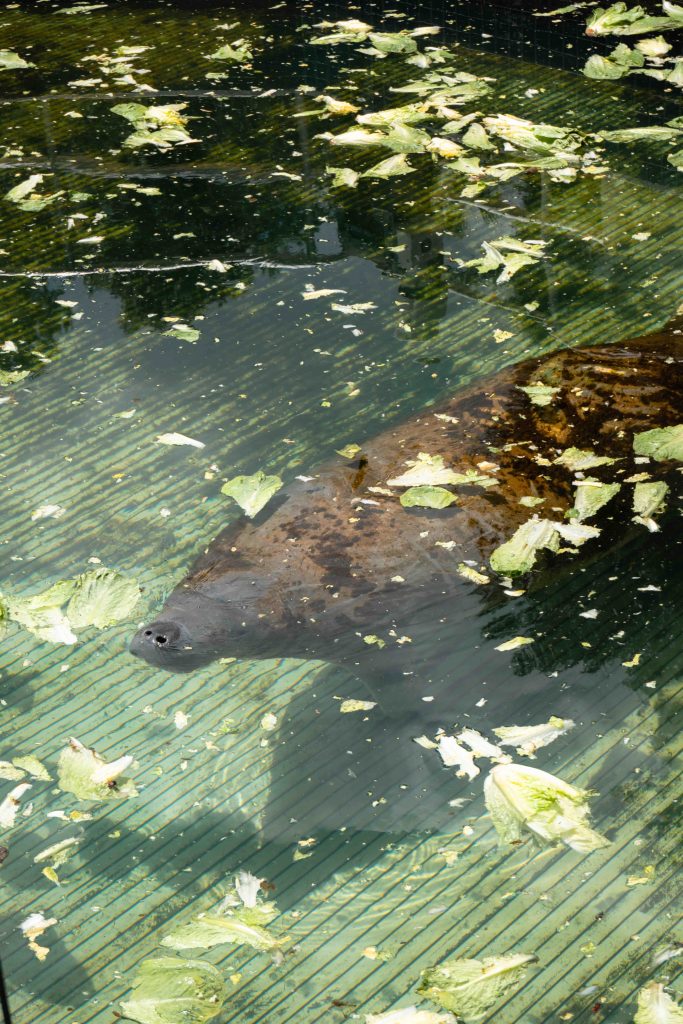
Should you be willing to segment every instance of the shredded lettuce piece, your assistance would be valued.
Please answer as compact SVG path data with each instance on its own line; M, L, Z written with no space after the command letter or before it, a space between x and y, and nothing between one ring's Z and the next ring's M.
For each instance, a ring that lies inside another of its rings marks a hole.
M681 9L664 1L663 6L665 16L651 16L640 4L628 9L626 2L616 2L606 9L598 7L588 16L586 23L586 34L590 36L605 35L622 35L643 34L651 32L674 29L683 25L683 15L677 14Z
M240 475L229 480L221 487L221 492L233 498L249 518L253 518L283 486L283 482L278 475L267 475L260 470L252 475Z
M588 826L588 792L574 787L555 776L531 767L513 763L493 766L484 784L485 802L501 841L505 843L515 843L522 839L527 829L539 840L549 844L562 842L574 850L585 853L609 845L609 841Z
M0 804L0 827L5 828L10 828L14 826L21 798L31 787L31 783L21 783L10 791Z
M131 997L120 1005L124 1016L141 1024L203 1024L218 1014L224 1004L227 994L223 979L218 969L211 964L196 960L167 957L147 959L142 962L133 981Z
M401 153L379 162L362 173L362 177L376 178L383 179L413 173L416 169L409 164L405 156Z
M663 985L653 981L639 991L637 999L637 1011L634 1018L634 1024L683 1024L683 1007L675 1003L671 996L666 993Z
M58 763L58 786L64 792L68 792L83 800L110 800L123 799L136 796L138 792L133 781L127 778L119 777L133 762L133 756L124 756L108 764L97 752L86 747L77 739L71 738L67 747L62 751Z
M554 399L554 396L559 393L562 389L544 384L540 382L536 382L525 386L519 386L518 389L526 393L532 404L541 407L550 405Z
M493 728L493 732L499 737L502 746L516 746L518 755L523 756L534 757L536 750L549 744L576 726L572 719L562 719L552 715L548 722L531 726L514 726Z
M261 951L273 950L283 945L288 940L273 936L262 924L258 923L259 915L254 913L258 908L253 909L245 907L235 909L227 908L225 914L201 914L186 924L178 927L163 939L161 945L178 950L198 948L208 948L222 944L244 944Z
M523 981L528 967L537 960L536 955L520 953L503 956L486 957L481 960L469 959L453 959L423 971L418 989L419 993L438 1005L467 1020L480 1017L508 991L519 986Z

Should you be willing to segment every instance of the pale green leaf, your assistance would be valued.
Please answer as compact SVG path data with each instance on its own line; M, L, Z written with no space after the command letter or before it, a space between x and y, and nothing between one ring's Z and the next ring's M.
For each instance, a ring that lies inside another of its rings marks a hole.
M51 777L48 771L39 759L33 755L24 755L12 759L12 762L15 767L27 773L33 778L42 781L50 781Z
M362 173L362 177L385 179L392 177L413 173L415 170L408 162L404 154L399 154L381 161Z
M41 593L27 597L5 596L6 610L7 616L27 629L38 638L56 643L73 644L79 639L73 633L68 619L61 609L70 598L76 585L75 579L69 581L61 581Z
M211 59L227 61L238 63L244 63L252 59L253 53L252 48L241 39L233 45L226 43L208 57Z
M68 745L61 753L58 762L58 785L61 790L72 794L82 800L109 801L137 796L137 790L133 781L121 775L132 763L134 759L130 755L123 756L108 764L95 750L86 747L78 740L72 737Z
M436 509L442 509L458 502L457 496L444 488L439 486L414 486L407 489L400 497L401 504L405 507L424 507Z
M575 499L573 509L576 518L580 522L593 516L619 492L622 484L616 483L605 483L594 478L588 478L575 483Z
M356 444L351 443L340 449L335 452L346 459L352 459L360 453L361 447Z
M373 132L363 128L354 128L334 136L329 137L330 144L335 145L339 145L363 147L369 147L383 144L386 138L386 134L379 132Z
M677 28L677 17L657 16L649 15L642 6L638 5L628 9L626 2L616 2L606 9L598 7L588 16L586 34L590 36L603 35L622 35L641 34Z
M462 138L462 142L466 147L481 150L496 150L495 145L491 143L490 139L484 127L478 123L471 123Z
M0 70L8 70L21 69L36 66L32 63L28 62L15 52L7 49L0 49Z
M263 471L259 470L254 475L240 475L226 482L221 489L221 493L233 498L249 518L253 518L267 503L273 495L279 491L283 484L281 477L274 475L267 476Z
M196 342L200 336L200 331L185 324L176 324L164 332L164 335L173 337L192 343Z
M660 462L672 460L683 461L683 423L673 426L653 429L634 435L633 445L636 455L650 457Z
M562 842L576 851L589 852L610 844L587 824L589 813L588 803L589 793L574 787L555 776L535 768L512 763L493 766L484 784L485 803L501 841L505 843L514 843L520 840L526 831L530 831L536 839L545 843Z
M221 1009L227 996L225 984L219 970L211 964L196 960L165 957L143 960L132 983L132 993L129 999L120 1004L125 1017L141 1024L203 1024L217 1015Z
M373 702L359 699L348 699L341 702L339 709L340 713L352 713L371 710L375 707L377 702Z
M637 999L637 1009L634 1019L634 1024L683 1024L683 1008L675 1002L671 996L666 993L662 984L653 981L639 991Z
M418 992L429 1000L467 1020L481 1016L511 989L520 987L524 979L528 966L538 959L533 955L520 953L501 956L487 957L480 960L470 959L453 959L426 970L422 974Z
M597 455L592 449L579 449L574 447L570 447L563 452L560 456L553 460L555 465L559 465L567 468L573 472L583 471L601 466L614 464L617 460L610 457Z
M410 54L416 52L417 48L417 44L413 38L406 33L401 32L393 33L382 33L370 32L368 37L373 46L382 53L403 53Z
M556 552L560 544L554 522L546 520L531 519L516 530L511 539L495 549L490 558L491 567L500 574L512 576L529 572L534 565L539 552L544 549Z
M505 652L517 649L535 642L533 638L519 635L506 641L495 647L495 651Z
M348 187L355 188L360 178L360 174L351 168L347 167L326 166L326 173L332 176L333 179L331 183L331 187Z
M592 54L588 59L583 69L583 74L587 77L594 80L617 80L629 74L630 68L622 64L613 61L603 56L596 54Z
M140 588L136 582L121 575L115 571L102 567L82 574L75 581L75 589L67 607L66 614L72 626L77 629L93 626L102 629L129 617L140 596Z
M648 127L626 129L611 131L601 131L597 134L603 140L616 143L628 143L642 141L668 141L683 136L683 132L675 128L664 126L652 126Z
M222 944L238 944L247 945L257 950L266 951L274 949L282 945L285 940L276 938L260 925L245 919L243 909L227 910L226 915L216 914L201 914L185 925L181 925L163 939L161 945L175 949L209 948Z

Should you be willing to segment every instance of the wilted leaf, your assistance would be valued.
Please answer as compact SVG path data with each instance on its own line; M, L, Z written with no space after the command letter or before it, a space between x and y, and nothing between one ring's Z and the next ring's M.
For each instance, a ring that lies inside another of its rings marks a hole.
M575 483L575 499L573 509L579 522L593 516L619 492L622 484L616 483L605 483L594 478L586 478Z
M662 428L657 428L634 435L633 446L637 456L648 456L660 462L672 460L683 461L683 423L674 426Z
M79 799L103 801L129 798L137 795L137 790L132 780L119 776L133 763L133 758L128 755L108 763L95 751L86 747L75 738L71 738L67 747L62 751L58 763L58 784L61 791L71 793Z
M517 388L527 394L532 404L543 407L551 404L555 395L560 392L560 388L554 387L537 382L526 386L520 386Z
M120 1004L124 1016L141 1024L203 1024L217 1015L223 1005L227 995L224 982L218 969L211 964L196 960L165 957L143 960L133 981L131 997Z
M280 477L275 475L268 476L260 470L252 475L240 475L226 482L221 488L221 492L233 498L249 518L253 518L267 503L274 494L282 487L283 483Z
M518 648L535 642L533 638L522 636L516 636L508 640L495 647L495 650L503 652L514 650Z
M351 168L347 167L326 166L326 173L332 176L331 187L348 187L355 188L360 178L360 174Z
M198 948L208 948L222 944L243 944L262 951L272 950L282 945L285 940L276 938L260 925L249 922L249 915L238 909L227 911L225 915L215 914L201 914L188 923L177 928L161 941L162 945L176 950Z
M564 450L560 456L553 460L554 464L566 467L573 472L588 470L603 465L609 465L614 464L617 460L609 457L596 455L596 453L589 449L580 449L573 447Z
M531 767L515 764L493 766L484 784L485 802L501 841L505 843L514 843L523 838L524 831L528 830L541 841L552 843L560 841L580 852L588 852L609 845L608 841L587 825L589 792L574 787L555 776Z
M559 545L559 539L553 522L547 520L531 519L516 530L511 539L495 549L490 558L491 567L497 572L504 575L516 575L529 572L535 563L538 553L544 549L557 552Z
M339 709L341 713L351 713L371 710L375 707L377 702L374 702L357 699L348 699L341 702Z
M234 44L226 43L213 53L209 55L209 59L222 60L237 63L245 63L253 58L253 52L249 44L245 43L244 40L238 40Z
M201 449L205 448L205 444L195 439L179 433L173 432L158 435L155 442L170 446L189 446Z
M192 343L196 342L200 335L200 331L185 324L176 324L162 333L167 336L171 336Z
M378 178L383 179L413 173L415 170L408 162L404 154L399 154L381 161L362 173L362 177Z
M683 136L683 132L674 128L663 126L650 126L652 127L635 128L611 131L602 131L598 133L599 137L605 141L617 143L626 143L642 141L668 141Z
M436 509L441 509L458 502L456 495L442 487L436 486L415 486L407 489L400 497L401 504L405 507L424 507Z
M15 52L7 49L0 49L0 70L11 69L11 70L32 67L36 66L32 63L28 62Z
M481 960L467 959L448 960L423 972L418 989L419 993L438 1005L468 1020L482 1016L492 1006L509 990L517 987L522 983L529 965L536 961L536 956L528 954L512 954L498 957L486 957Z
M361 452L361 446L351 443L340 449L335 452L346 459L352 459Z
M544 747L574 727L575 723L570 719L562 719L552 715L548 722L532 726L515 726L494 728L493 732L498 736L502 746L516 746L518 755L533 757L537 749Z
M634 1024L683 1024L683 1007L677 1004L665 991L663 985L653 981L639 991L637 999L637 1011L634 1018Z
M74 591L66 610L67 617L74 628L84 628L88 626L95 626L101 629L128 617L137 603L140 595L140 588L134 580L129 579L110 569L99 568L83 574L76 578Z

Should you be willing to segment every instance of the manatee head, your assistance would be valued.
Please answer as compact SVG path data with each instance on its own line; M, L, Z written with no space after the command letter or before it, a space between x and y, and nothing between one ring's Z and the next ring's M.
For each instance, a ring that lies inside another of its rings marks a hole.
M294 624L284 620L276 592L272 593L266 580L255 575L231 574L218 583L199 589L181 583L172 593L157 618L139 629L131 641L130 652L157 667L174 672L189 672L222 657L265 658L283 654L284 639Z

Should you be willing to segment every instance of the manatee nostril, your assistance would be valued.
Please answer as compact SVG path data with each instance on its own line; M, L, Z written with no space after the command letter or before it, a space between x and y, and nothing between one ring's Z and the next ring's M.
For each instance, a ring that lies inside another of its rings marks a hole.
M152 630L147 629L147 630L144 631L144 635L148 637L152 636Z
M154 643L159 646L165 645L168 641L168 638L164 635L158 635L154 637Z

